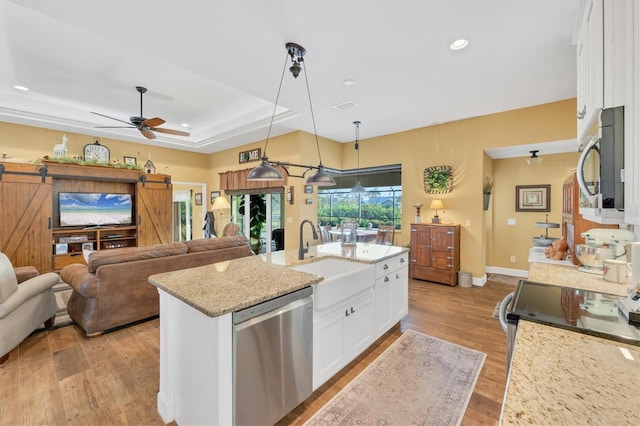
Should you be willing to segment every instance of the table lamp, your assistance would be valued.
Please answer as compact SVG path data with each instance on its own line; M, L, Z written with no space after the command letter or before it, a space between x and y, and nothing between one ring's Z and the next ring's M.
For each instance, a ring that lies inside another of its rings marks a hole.
M438 209L444 209L444 206L442 200L437 199L433 199L430 205L430 208L435 210L435 214L433 218L432 219L432 223L441 223L440 219L438 215Z

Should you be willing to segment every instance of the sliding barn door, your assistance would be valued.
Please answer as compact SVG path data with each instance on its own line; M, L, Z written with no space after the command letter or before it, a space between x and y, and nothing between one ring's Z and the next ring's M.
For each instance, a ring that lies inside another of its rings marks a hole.
M147 180L143 182L136 183L136 203L137 225L138 237L137 242L138 246L145 246L162 243L169 243L173 241L172 234L172 184L164 182L160 183Z
M52 232L51 228L52 206L52 177L42 177L38 172L40 166L4 163L0 180L0 251L6 254L14 266L35 266L40 273L52 271Z

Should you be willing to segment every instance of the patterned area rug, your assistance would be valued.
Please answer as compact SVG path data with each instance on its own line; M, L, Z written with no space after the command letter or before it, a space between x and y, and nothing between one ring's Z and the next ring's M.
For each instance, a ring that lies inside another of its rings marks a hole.
M459 425L462 419L487 354L413 331L408 330L369 366L344 388L305 424L310 425L406 425L410 424L433 425Z

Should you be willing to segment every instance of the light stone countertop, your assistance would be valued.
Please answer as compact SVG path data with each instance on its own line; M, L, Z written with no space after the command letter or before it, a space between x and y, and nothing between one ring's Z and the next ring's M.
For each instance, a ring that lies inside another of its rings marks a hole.
M640 348L635 346L546 325L523 320L518 323L515 346L500 421L503 425L522 424L558 425L589 424L637 424L640 395L637 390L640 377ZM575 266L534 262L530 264L528 280L543 283L623 296L627 296L627 285L607 282L601 276L582 272ZM625 358L625 352L619 348L624 348L632 359Z
M596 337L526 321L519 321L515 347L500 424L507 425L532 424L545 425L581 425L585 424L636 425L639 419L640 395L639 389L640 373L640 348Z
M608 282L603 279L602 275L598 275L579 271L577 266L572 265L568 266L562 265L543 263L531 263L529 269L528 280L530 281L580 289L597 292L611 294L619 296L627 296L628 285L626 284Z
M365 263L375 263L405 253L409 249L401 247L359 243L355 246L341 247L339 242L310 247L303 261L298 259L298 250L288 250L241 258L209 265L153 275L149 277L149 282L153 285L211 317L216 317L248 307L321 282L323 277L293 270L290 266L305 264L325 258L336 258Z

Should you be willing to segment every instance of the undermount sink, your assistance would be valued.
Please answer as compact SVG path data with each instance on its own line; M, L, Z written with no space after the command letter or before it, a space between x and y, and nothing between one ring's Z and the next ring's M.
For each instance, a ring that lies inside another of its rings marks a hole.
M374 285L375 281L375 265L343 260L329 258L331 259L322 259L309 263L292 267L293 270L312 274L325 278L319 283L314 285L314 309L319 310L334 306L337 302L346 298Z

